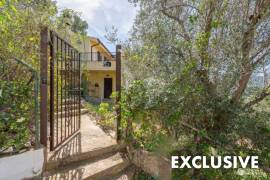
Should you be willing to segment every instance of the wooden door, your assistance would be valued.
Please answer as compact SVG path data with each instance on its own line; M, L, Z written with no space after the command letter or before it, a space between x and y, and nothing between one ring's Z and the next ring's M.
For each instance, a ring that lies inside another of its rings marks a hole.
M104 78L104 98L110 98L110 97L112 93L112 78Z

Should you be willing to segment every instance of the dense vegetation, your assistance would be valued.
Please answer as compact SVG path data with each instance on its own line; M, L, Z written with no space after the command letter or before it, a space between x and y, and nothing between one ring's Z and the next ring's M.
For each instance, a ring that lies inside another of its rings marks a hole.
M0 0L0 152L12 146L14 151L19 150L34 143L35 139L33 135L35 134L34 107L34 82L30 70L21 64L17 63L14 58L21 60L33 67L38 73L39 69L39 41L40 30L42 26L47 26L64 36L68 40L74 42L79 48L88 27L87 23L80 18L80 14L70 9L64 9L59 12L55 2L50 0Z
M168 157L172 155L258 155L260 162L260 170L246 169L237 169L199 170L187 169L174 172L174 178L219 179L269 179L270 165L270 98L269 64L270 34L270 0L180 0L176 1L162 0L128 0L132 3L136 4L139 8L130 39L125 45L125 56L123 72L123 90L121 96L123 137L133 146L155 152ZM86 22L81 19L79 14L69 9L64 9L60 13L54 1L48 0L0 0L0 150L13 146L16 150L24 147L34 133L33 123L33 82L30 75L25 75L29 72L11 60L15 57L29 63L37 72L39 69L39 36L40 28L45 25L58 32L80 49L88 26ZM101 123L112 127L114 115L108 104L101 104L100 109L95 109L101 117ZM256 82L263 77L263 82Z
M132 143L147 150L156 152L168 157L172 154L177 155L259 155L260 170L227 170L223 169L215 170L201 170L197 171L188 169L174 172L176 179L191 177L205 179L241 179L245 178L256 179L267 179L270 165L270 113L269 108L270 82L266 75L269 71L270 25L270 0L181 0L177 1L157 0L135 0L131 1L139 6L139 11L133 27L131 38L126 47L126 54L127 58L124 70L124 79L126 86L122 94L122 101L123 117L126 121L128 131L127 136ZM265 78L263 83L257 83L258 79Z
M34 88L34 74L27 68L18 63L13 59L3 60L3 58L0 62L0 72L1 76L0 81L0 147L0 151L5 149L9 147L13 147L13 150L18 150L24 147L31 147L35 143L34 134L35 115L37 116L39 114L35 114L34 101L34 97L35 93L33 92ZM23 73L24 77L17 75ZM18 73L14 73L15 70ZM28 144L25 143L28 142Z

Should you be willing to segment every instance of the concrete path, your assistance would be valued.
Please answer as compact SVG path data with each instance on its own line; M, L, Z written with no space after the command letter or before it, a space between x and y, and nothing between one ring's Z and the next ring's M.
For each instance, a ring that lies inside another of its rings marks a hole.
M117 145L116 141L102 130L96 123L94 119L90 115L86 114L81 116L81 127L80 131L67 140L68 141L54 151L49 153L48 158L49 161L58 161L77 154L80 154L108 147L115 145Z
M81 116L81 127L80 131L75 134L67 140L64 144L59 147L54 151L49 153L47 159L48 162L46 166L46 170L43 174L43 179L64 179L68 180L87 179L131 179L131 176L126 175L126 170L130 165L130 163L124 152L125 149L123 145L116 144L116 141L111 133L105 133L100 126L97 125L94 118L90 115L86 114Z

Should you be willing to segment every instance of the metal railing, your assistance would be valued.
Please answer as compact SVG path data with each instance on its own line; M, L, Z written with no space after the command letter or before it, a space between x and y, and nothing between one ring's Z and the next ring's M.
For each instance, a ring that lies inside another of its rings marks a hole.
M82 67L84 70L116 70L116 61L114 56L109 56L99 55L99 53L94 52L92 53L81 53L81 57Z
M97 61L115 61L115 56L114 54L116 53L111 52L110 54L103 52L83 52L85 53L81 53L82 62Z
M40 65L41 75L41 143L45 146L47 146L48 135L47 130L49 130L50 149L51 151L55 149L63 143L74 134L79 131L80 127L81 91L80 84L80 53L71 45L67 41L63 39L55 32L50 30L46 27L44 27L41 32L41 61ZM49 129L48 127L47 118L49 118ZM49 90L48 92L47 86L49 86Z

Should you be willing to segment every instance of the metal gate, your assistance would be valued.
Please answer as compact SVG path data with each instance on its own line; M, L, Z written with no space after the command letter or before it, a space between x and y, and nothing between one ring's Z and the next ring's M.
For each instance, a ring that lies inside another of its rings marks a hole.
M47 129L49 132L50 151L52 151L64 142L80 129L80 107L81 103L80 92L80 53L72 46L53 31L48 31L46 27L41 33L41 130L44 130L41 133L41 143L47 145ZM45 117L49 119L49 122L44 122ZM45 99L47 99L49 103L44 103ZM47 44L44 43L47 38Z

